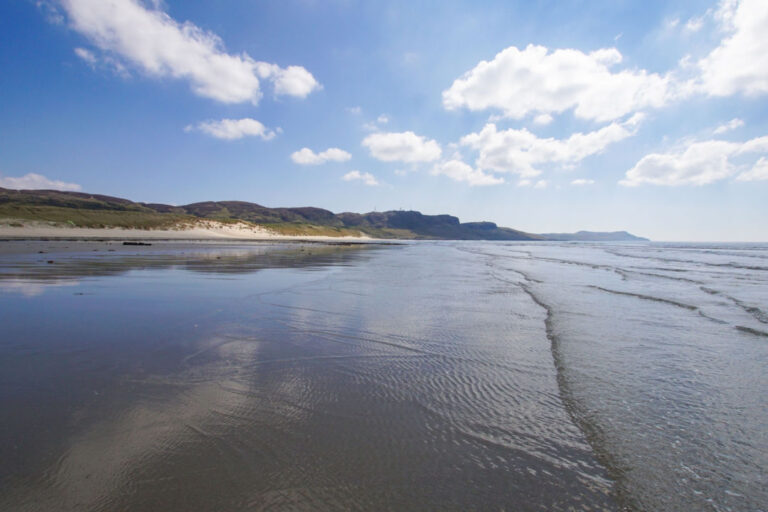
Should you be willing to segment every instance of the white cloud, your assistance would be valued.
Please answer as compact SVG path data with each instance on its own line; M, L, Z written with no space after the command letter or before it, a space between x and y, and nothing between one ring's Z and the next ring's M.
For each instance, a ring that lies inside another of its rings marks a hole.
M275 131L268 129L260 122L254 119L247 118L241 119L231 119L213 120L202 122L196 125L190 125L184 128L186 132L197 130L219 139L230 140L240 139L247 136L255 136L260 137L264 140L270 140L276 136Z
M6 177L0 176L0 187L11 189L42 189L66 191L79 191L83 188L78 184L65 182L57 180L52 180L42 175L34 173L29 173L20 177Z
M672 30L676 28L679 24L681 19L677 18L668 19L665 23L667 30Z
M256 61L246 54L227 54L222 41L216 34L204 30L189 22L180 23L156 8L151 9L137 0L59 0L66 13L71 27L85 36L99 49L136 67L149 75L187 80L196 94L225 103L251 102L255 104L261 99L260 78L272 81L275 93L304 97L319 86L313 76L299 65L281 68L277 65Z
M768 180L768 159L762 156L751 169L738 175L736 179L739 181L749 181Z
M286 95L304 98L314 90L321 87L310 72L300 66L290 66L281 69L278 65L261 62L256 62L256 71L261 78L271 80L274 85L274 91L276 95Z
M351 154L338 148L330 148L317 154L310 149L305 147L291 154L291 158L293 162L302 165L316 165L325 163L329 161L342 162L347 161L351 159Z
M693 17L688 20L685 25L685 29L689 32L697 32L703 27L704 21L704 17Z
M550 124L553 120L553 116L549 114L545 113L544 114L540 114L534 117L533 122L538 125L546 125Z
M92 66L97 63L97 59L95 55L90 50L80 47L74 48L74 53L80 58L87 63Z
M384 161L398 161L412 163L433 161L439 159L442 152L440 146L436 141L417 135L413 131L402 132L376 133L368 136L362 141L362 145L368 148L374 158Z
M697 32L710 20L715 20L724 36L719 45L707 55L697 61L688 56L681 58L679 66L665 74L652 73L642 69L614 69L623 59L617 48L604 48L588 53L573 49L550 50L544 46L529 45L523 49L512 47L506 48L489 61L482 61L454 82L443 94L443 106L448 109L466 108L473 111L498 108L506 117L519 119L529 114L537 115L533 121L539 123L547 118L537 116L557 114L573 108L575 117L602 122L613 121L631 113L650 108L658 108L696 93L714 96L729 96L739 93L750 96L768 93L768 3L764 0L721 0L719 8L689 19L683 27L687 33ZM679 30L680 20L676 18L665 21L666 30Z
M359 106L356 106L352 107L346 107L345 110L350 113L353 114L357 115L361 113L362 111L361 107Z
M517 187L529 187L531 186L536 189L542 189L547 188L548 184L549 184L547 180L541 180L533 181L529 179L522 179L517 182Z
M124 64L115 58L109 55L104 55L98 56L90 50L80 47L73 49L76 56L88 64L93 69L100 67L110 70L119 76L126 77L131 76Z
M374 122L367 122L362 125L364 130L369 131L375 132L380 130L380 126L389 122L389 117L384 114L380 114Z
M504 183L504 179L485 173L479 169L475 169L462 161L453 159L436 165L432 169L431 174L436 175L444 175L455 181L465 182L472 186L494 185Z
M443 94L443 105L450 110L464 107L474 111L492 108L499 109L508 117L519 119L530 113L550 114L572 109L578 118L600 121L615 120L629 113L650 107L661 107L675 95L674 80L668 76L662 76L642 70L623 70L614 72L610 69L623 59L618 49L608 48L586 53L573 49L560 49L551 52L543 46L528 45L523 51L513 46L503 50L490 61L483 61L455 81Z
M572 166L587 157L601 152L609 145L633 135L644 116L640 114L636 114L623 123L613 123L593 132L573 134L566 139L540 138L526 129L510 129L499 132L495 124L488 124L479 132L462 137L461 144L472 148L480 152L475 165L480 169L486 171L517 173L522 177L538 176L541 172L539 165L556 164L566 167Z
M704 92L716 96L726 96L738 93L749 95L768 93L768 17L768 3L764 0L724 0L715 15L722 29L727 35L711 53L697 63L701 73L701 87Z
M749 155L768 153L768 135L741 143L716 140L693 142L678 150L666 153L655 153L644 156L635 166L626 173L625 179L619 182L625 186L636 186L644 183L669 186L684 185L704 185L724 179L740 173L737 179L746 181L760 179L765 175L765 159L761 158L755 163L738 163L739 158L748 159Z
M49 23L57 25L63 25L65 21L64 17L52 0L37 0L35 3L37 7Z
M571 181L571 184L575 186L582 186L591 185L595 183L595 181L591 179L575 179Z
M354 170L349 172L342 176L342 180L347 181L361 181L365 184L369 186L378 186L379 183L375 177L371 174L366 172L362 173L358 170Z
M738 118L734 118L728 122L719 126L714 130L713 134L721 134L738 128L744 126L744 121Z

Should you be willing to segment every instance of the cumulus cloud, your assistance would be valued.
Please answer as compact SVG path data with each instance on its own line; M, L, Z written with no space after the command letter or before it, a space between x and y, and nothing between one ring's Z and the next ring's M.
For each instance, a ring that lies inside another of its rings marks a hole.
M52 180L42 175L34 173L30 173L19 177L6 177L0 176L0 187L4 188L24 190L25 189L41 189L67 191L79 191L83 188L78 184L56 180Z
M286 68L282 68L275 64L271 64L262 62L256 62L256 71L261 78L272 80L274 87L274 91L276 95L286 95L304 98L315 89L320 88L320 85L315 79L306 69L300 66L289 66Z
M714 130L713 134L720 134L728 132L743 126L745 124L743 120L735 118L728 122L719 126Z
M768 159L762 156L750 170L744 172L737 176L737 181L749 181L768 180Z
M553 116L549 114L545 113L544 114L540 114L534 117L533 122L538 125L546 125L550 124L553 120Z
M247 136L253 136L260 137L264 140L270 140L276 136L275 131L268 129L260 122L254 119L248 118L241 119L232 119L212 120L203 122L185 127L186 132L197 130L219 139L230 140L240 139Z
M372 186L377 186L380 184L375 177L371 174L366 172L362 172L362 173L358 170L354 170L349 172L342 176L342 180L347 181L362 181L365 185Z
M479 152L476 165L481 170L520 174L521 178L538 176L542 172L538 167L542 165L555 164L567 167L578 163L586 157L600 153L609 145L633 135L644 116L640 114L636 114L622 123L615 122L598 130L586 133L575 133L566 139L540 138L526 129L511 129L499 131L495 124L489 123L479 132L463 136L460 143Z
M256 61L246 54L231 54L226 52L222 41L216 34L204 30L189 22L179 23L157 7L151 8L137 0L59 0L71 27L86 37L98 48L154 77L171 77L188 81L196 94L225 103L250 102L256 104L261 97L260 78L272 81L276 95L287 95L304 97L320 85L306 69L299 66L280 67L274 64Z
M742 162L756 155L768 153L768 135L743 142L732 142L717 140L693 142L680 149L666 153L655 153L644 156L633 168L626 172L625 179L619 182L625 186L636 186L644 183L658 185L674 186L679 185L703 185L715 182L738 174L737 180L748 181L767 178L765 158L760 158L756 163Z
M701 87L704 92L716 96L726 96L738 93L749 95L755 95L768 92L768 14L768 3L764 0L724 0L715 14L721 28L726 35L717 48L697 63L701 73Z
M582 186L591 185L595 183L595 181L591 179L575 179L571 181L571 184L575 186Z
M401 132L376 133L368 136L362 141L362 145L368 148L373 157L382 161L398 161L411 163L435 161L440 158L442 152L440 146L436 141L417 135L413 131Z
M431 172L434 175L444 175L455 181L461 182L465 182L472 186L494 185L504 183L504 179L473 168L464 162L459 160L453 159L434 166Z
M707 20L714 19L724 36L717 47L700 60L685 57L678 67L665 74L652 73L642 69L617 69L623 55L615 48L605 48L587 53L574 49L549 49L543 46L529 45L523 50L513 46L500 51L491 61L482 61L455 81L443 94L443 106L449 110L463 108L475 111L497 108L504 116L517 119L533 114L535 123L540 124L550 115L573 109L575 117L602 122L613 121L631 113L664 106L669 103L699 93L715 96L728 96L739 93L752 96L768 92L768 4L765 0L721 0L719 8L690 19L685 24L685 30L690 33L699 31ZM667 29L677 28L679 18L667 22Z
M342 162L347 161L351 159L351 154L338 148L330 148L317 154L310 149L305 147L291 154L291 158L293 162L302 165L316 165L325 163L329 161Z
M472 110L499 109L508 117L519 119L531 113L546 114L559 113L572 108L578 118L600 121L611 121L645 108L662 106L675 96L674 80L670 77L635 69L612 70L623 58L616 48L606 48L587 53L572 49L559 49L551 52L543 46L529 45L523 51L513 46L499 52L492 61L483 61L455 81L443 94L443 105L449 110L461 108Z

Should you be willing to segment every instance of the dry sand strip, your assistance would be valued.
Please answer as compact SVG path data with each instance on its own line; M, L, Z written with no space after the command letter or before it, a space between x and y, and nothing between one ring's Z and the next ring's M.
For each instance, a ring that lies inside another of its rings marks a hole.
M48 223L24 221L22 226L15 225L20 221L0 221L0 239L80 239L173 240L294 240L321 241L360 240L373 240L361 233L358 237L342 236L338 237L326 236L292 236L278 234L262 227L244 223L222 223L214 221L206 221L192 226L184 225L174 229L142 229L69 227L53 226Z

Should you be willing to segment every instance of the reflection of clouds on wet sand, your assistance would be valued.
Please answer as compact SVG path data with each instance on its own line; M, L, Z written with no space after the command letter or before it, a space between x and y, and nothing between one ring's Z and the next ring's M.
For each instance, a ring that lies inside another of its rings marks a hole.
M7 510L100 510L119 509L119 502L136 490L137 485L171 479L196 477L182 474L171 476L163 470L167 459L175 457L201 457L221 449L223 440L215 433L220 430L222 421L231 424L234 418L241 418L240 422L247 420L247 402L253 394L247 381L239 376L240 370L256 358L260 343L252 339L220 338L201 343L199 350L182 361L183 370L177 374L151 377L126 384L138 387L138 401L126 410L100 421L72 437L57 464L46 472L46 477L19 487L9 502L0 501L0 508ZM222 466L214 461L194 460L193 465L198 468ZM194 360L204 358L211 361L197 366Z
M41 295L49 289L58 287L75 286L79 285L81 281L71 279L67 280L63 279L45 280L33 280L17 278L12 278L8 279L0 279L0 293L20 294L26 297L36 297Z

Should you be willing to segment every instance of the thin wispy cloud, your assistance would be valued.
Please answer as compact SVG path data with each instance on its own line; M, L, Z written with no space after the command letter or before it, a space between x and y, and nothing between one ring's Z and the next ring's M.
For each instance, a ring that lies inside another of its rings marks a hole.
M745 124L743 120L735 118L728 122L721 125L716 128L713 132L715 134L722 134L736 129L744 126Z

